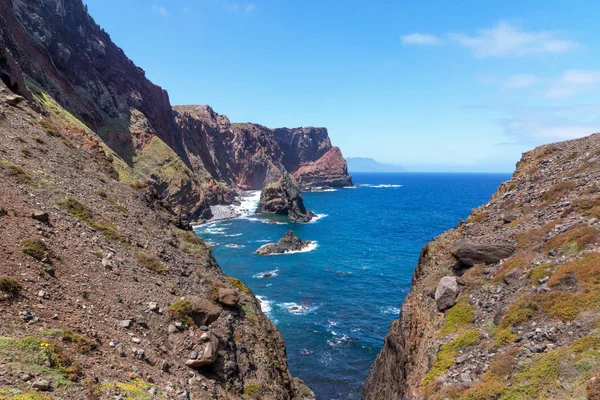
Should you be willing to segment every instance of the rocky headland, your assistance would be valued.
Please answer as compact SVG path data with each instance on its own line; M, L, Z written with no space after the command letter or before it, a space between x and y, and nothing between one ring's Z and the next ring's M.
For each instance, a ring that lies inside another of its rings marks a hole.
M168 94L145 78L144 71L134 65L91 18L81 0L42 1L0 0L0 225L0 357L0 399L99 399L156 398L187 399L241 398L288 399L314 398L311 391L288 371L285 345L276 327L265 316L252 292L240 281L223 273L213 258L209 247L190 230L186 220L208 218L211 204L231 202L254 166L243 172L243 156L237 170L227 156L229 142L207 131L194 131L170 105ZM311 129L289 137L307 145L297 165L313 162L327 152L326 130L314 136L322 145L311 146ZM261 153L278 165L285 154L264 148ZM263 180L247 178L260 186Z
M288 174L284 174L278 181L265 185L261 193L260 200L256 212L260 214L287 215L292 221L299 222L310 222L316 215L311 211L306 209L304 204L300 187L293 177Z
M542 146L523 155L512 178L501 186L489 202L473 210L466 222L434 239L423 248L413 278L411 291L403 303L399 320L394 321L363 388L364 399L600 399L600 332L598 323L600 319L600 133L585 138Z
M295 235L293 231L289 230L277 243L268 243L264 245L257 249L255 253L259 255L284 254L285 253L301 251L311 244L311 241L302 240Z

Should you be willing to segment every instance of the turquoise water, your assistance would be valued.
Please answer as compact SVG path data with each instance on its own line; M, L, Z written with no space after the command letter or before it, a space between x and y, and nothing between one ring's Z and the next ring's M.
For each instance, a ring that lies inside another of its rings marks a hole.
M202 238L214 244L213 254L225 272L244 281L263 302L263 310L279 328L286 343L291 373L305 380L319 399L359 399L362 384L380 348L391 321L398 318L401 304L410 287L412 275L422 246L469 215L471 209L487 201L509 174L363 174L354 174L354 182L365 186L304 195L306 206L321 216L316 222L307 224L288 223L285 218L260 218L254 215L200 227L196 231ZM271 256L257 256L252 253L266 241L276 241L290 228L302 239L318 242L316 248L309 252ZM261 274L273 271L273 276L264 279Z

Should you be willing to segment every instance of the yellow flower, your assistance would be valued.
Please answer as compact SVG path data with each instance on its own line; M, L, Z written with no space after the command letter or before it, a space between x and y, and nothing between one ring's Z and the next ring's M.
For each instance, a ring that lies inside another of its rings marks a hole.
M49 345L48 343L41 343L40 346L43 350L44 349L50 346Z

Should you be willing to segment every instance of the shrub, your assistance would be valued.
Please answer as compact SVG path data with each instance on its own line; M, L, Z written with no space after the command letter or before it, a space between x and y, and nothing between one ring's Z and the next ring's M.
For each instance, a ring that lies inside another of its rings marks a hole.
M243 292L249 294L251 293L250 289L241 281L239 279L232 277L226 277L227 281L235 288L242 291Z
M50 250L42 240L37 238L32 238L30 239L25 239L21 242L22 248L22 252L34 258L39 261L42 261L46 256L50 254Z
M124 240L113 224L102 218L93 218L92 214L84 205L74 198L70 197L58 202L58 204L62 206L68 212L75 217L80 220L87 223L94 228L103 232L108 239L115 240Z
M260 384L256 382L249 382L244 388L243 394L248 397L252 399L260 399L262 395L263 390L263 386Z
M56 137L62 137L62 136L58 130L58 129L48 118L44 118L40 123L40 124L45 131L49 136Z
M19 151L26 157L32 156L31 155L31 151L27 148L23 148Z
M4 293L8 298L12 299L18 297L22 289L21 285L14 279L10 277L4 276L0 276L0 292Z
M471 325L474 317L474 307L468 304L466 298L462 297L451 309L446 312L444 326L440 332L439 337L445 336L451 333L457 332L463 328Z
M38 137L34 137L33 140L37 143L43 145L46 143L42 138Z
M6 160L2 160L0 163L1 168L7 171L7 173L21 183L30 184L34 181L32 178L27 171L26 171L21 167L10 162Z
M565 181L557 184L548 190L543 194L542 199L549 203L555 201L561 197L565 195L576 188L576 184L571 181Z
M158 273L164 273L168 271L168 270L154 255L141 252L136 253L136 258L141 266L153 272Z
M480 337L480 333L479 329L471 329L466 331L453 341L446 344L442 345L438 353L435 361L432 367L423 379L422 386L427 386L433 382L435 378L444 373L454 365L455 365L456 361L457 352L478 342Z
M544 251L548 252L554 249L559 251L559 252L569 256L575 255L584 250L587 245L597 243L600 238L600 233L596 228L585 225L583 226L574 227L561 234L555 236L548 240L544 246Z

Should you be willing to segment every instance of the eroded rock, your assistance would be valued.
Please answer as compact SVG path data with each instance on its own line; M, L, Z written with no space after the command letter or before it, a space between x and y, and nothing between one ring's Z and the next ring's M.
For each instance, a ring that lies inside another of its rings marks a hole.
M288 174L285 174L279 181L265 185L261 194L260 201L256 212L264 214L286 215L292 220L298 222L308 222L316 215L311 211L306 209L303 200L301 192L297 182Z
M452 307L456 302L457 297L459 293L459 287L457 281L455 277L448 276L444 276L440 281L436 290L435 294L435 298L437 305L438 311L444 311Z
M258 250L254 253L260 255L281 254L288 252L295 251L299 251L305 248L312 243L309 241L304 241L300 239L290 230L276 243L269 243L262 246Z

